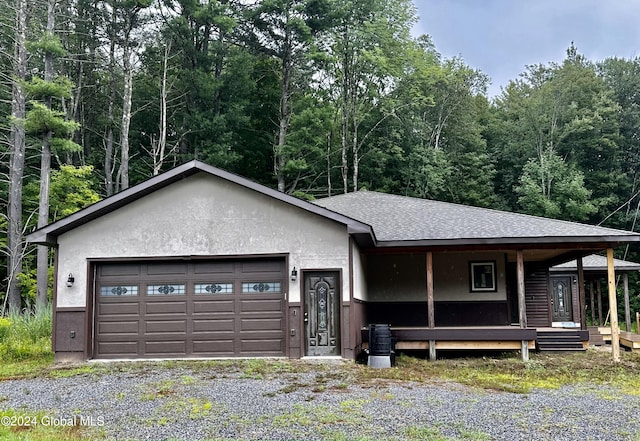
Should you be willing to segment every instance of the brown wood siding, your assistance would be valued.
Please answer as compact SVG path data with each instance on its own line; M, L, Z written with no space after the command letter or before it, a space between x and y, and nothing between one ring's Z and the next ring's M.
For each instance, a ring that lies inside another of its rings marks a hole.
M97 265L95 352L96 358L169 357L184 357L283 356L285 352L285 338L284 293L286 286L284 259L252 259L223 261L103 263ZM196 285L208 286L208 290L196 294ZM154 287L162 294L149 296L147 290ZM138 289L138 295L130 295L133 289ZM274 290L274 286L279 283L280 289ZM103 289L108 295L100 295Z
M549 275L547 270L540 269L532 273L527 273L525 279L525 294L526 302L527 324L530 327L546 327L551 326L549 298Z
M434 306L435 312L435 326L500 326L509 324L507 301L475 301L473 302L435 302ZM427 313L428 309L427 302L368 302L366 306L366 317L369 323L376 323L389 324L393 326L428 326Z

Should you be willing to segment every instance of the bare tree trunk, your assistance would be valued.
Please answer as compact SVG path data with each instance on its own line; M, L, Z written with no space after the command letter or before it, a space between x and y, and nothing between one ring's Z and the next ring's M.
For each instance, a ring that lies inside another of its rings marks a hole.
M49 220L49 204L50 184L51 162L51 144L52 132L48 131L44 136L42 142L41 166L40 175L40 188L38 218L37 226L40 228L46 226ZM38 309L44 308L47 304L49 255L47 246L39 245L37 248L37 284L36 307ZM49 0L48 5L46 35L50 37L53 36L55 29L55 9L57 0ZM48 51L45 54L45 65L44 78L45 82L53 82L53 54ZM52 102L51 97L46 97L46 106L51 110Z
M349 110L349 76L351 71L348 56L348 26L345 26L342 36L345 46L342 58L342 76L341 93L342 94L341 105L341 173L343 184L343 191L346 195L348 191L348 148L349 144L348 139L350 113Z
M129 186L129 131L131 118L133 69L132 68L130 43L127 36L124 49L123 60L124 87L120 139L121 148L120 165L120 190L126 190Z
M153 175L157 176L162 168L165 157L167 132L167 104L168 90L167 83L168 67L169 53L171 49L171 44L169 43L165 49L165 53L163 61L163 68L161 84L160 103L160 107L159 138L157 143L157 147L154 152L153 159Z
M284 150L289 126L291 110L290 107L290 99L292 92L291 88L292 74L293 68L291 36L287 34L283 49L281 72L282 76L281 85L281 95L279 115L279 126L277 144L274 148L274 166L278 184L278 191L285 192L285 179L283 170L285 165L286 159Z
M22 236L22 188L25 158L25 136L24 121L26 114L26 103L25 94L22 84L26 77L27 65L26 40L27 18L27 0L16 0L16 22L13 67L15 80L12 87L12 111L10 157L9 184L7 217L8 221L7 245L8 249L8 290L7 297L10 311L20 311L21 305L21 295L17 277L22 270L22 263L24 244Z
M105 145L104 171L105 181L105 191L107 196L113 195L115 190L114 177L113 178L114 170L114 134L115 120L114 111L116 95L115 84L115 37L111 35L110 41L109 64L110 86L110 94L107 117L107 129ZM114 33L115 23L115 11L112 16L111 29L111 34Z

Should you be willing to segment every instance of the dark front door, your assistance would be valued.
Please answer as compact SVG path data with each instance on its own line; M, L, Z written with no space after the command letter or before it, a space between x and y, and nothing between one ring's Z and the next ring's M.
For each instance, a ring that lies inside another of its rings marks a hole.
M304 315L305 327L306 356L323 356L340 355L340 318L339 313L340 303L339 274L335 272L314 272L305 274L304 280L305 288L305 311Z
M571 288L571 277L567 276L560 277L551 277L552 291L551 299L552 307L552 320L555 322L564 322L573 320L573 315L572 311L573 307Z

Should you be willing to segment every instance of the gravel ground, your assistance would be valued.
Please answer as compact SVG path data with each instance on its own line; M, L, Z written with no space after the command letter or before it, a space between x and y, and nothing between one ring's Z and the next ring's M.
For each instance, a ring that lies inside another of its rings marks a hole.
M192 369L188 365L168 366L150 364L143 369L115 369L108 374L86 374L65 378L15 380L0 382L0 410L14 409L25 415L34 415L52 424L63 424L67 421L81 421L95 435L115 440L225 440L229 439L258 440L338 440L357 439L412 440L424 439L505 440L629 440L640 441L640 395L622 395L618 390L587 385L556 390L537 390L525 395L483 390L448 382L420 383L379 380L356 384L343 373L339 366L313 368L302 373L290 372L263 375L238 371Z

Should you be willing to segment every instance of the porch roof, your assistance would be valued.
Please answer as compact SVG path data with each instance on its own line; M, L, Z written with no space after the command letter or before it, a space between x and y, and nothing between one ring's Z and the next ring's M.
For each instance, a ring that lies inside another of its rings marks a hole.
M453 245L527 245L574 244L578 249L580 244L611 246L623 243L640 241L640 234L626 231L516 213L369 191L361 191L325 198L314 202L319 205L372 226L379 246L428 246Z
M586 272L607 272L607 260L605 256L593 254L588 256L583 257L583 270ZM614 259L614 267L617 272L625 272L640 271L640 263L631 262L619 259ZM555 272L577 271L577 261L573 260L562 264L556 265L550 268L550 271Z

